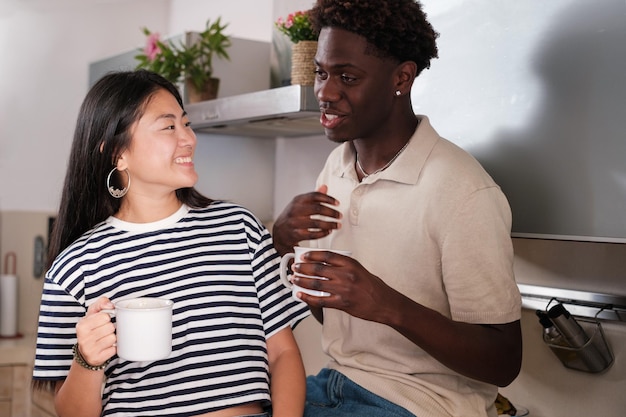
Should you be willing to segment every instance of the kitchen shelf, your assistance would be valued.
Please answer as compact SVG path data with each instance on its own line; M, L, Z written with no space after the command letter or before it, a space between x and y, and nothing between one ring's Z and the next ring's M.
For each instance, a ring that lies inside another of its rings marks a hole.
M320 123L320 115L319 106L312 86L291 85L265 90L219 98L198 103L189 104L185 106L192 128L195 132L222 135L229 135L251 137L289 137L323 135L324 130Z
M535 310L544 310L549 303L554 302L558 302L568 305L568 311L574 316L623 322L626 322L626 296L590 292L522 284L517 284L522 296L522 307Z

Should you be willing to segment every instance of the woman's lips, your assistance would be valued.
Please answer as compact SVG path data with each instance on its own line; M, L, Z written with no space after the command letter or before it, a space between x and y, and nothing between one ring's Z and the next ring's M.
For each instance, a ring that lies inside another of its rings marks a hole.
M176 164L185 165L193 165L193 161L192 157L188 156L189 157L178 157L174 159L174 161Z

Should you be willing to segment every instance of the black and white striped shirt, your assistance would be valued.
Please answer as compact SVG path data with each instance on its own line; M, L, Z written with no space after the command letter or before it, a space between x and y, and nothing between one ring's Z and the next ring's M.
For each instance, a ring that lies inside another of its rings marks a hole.
M84 316L88 306L101 296L107 296L113 301L137 297L158 297L174 300L172 353L167 359L151 362L129 362L115 356L105 370L106 380L103 392L103 416L191 416L253 401L270 401L266 339L285 327L293 326L308 315L308 308L293 299L278 277L279 257L273 247L270 234L249 211L231 203L216 202L204 209L190 209L185 206L169 218L150 224L133 224L110 218L80 238L60 254L46 275L40 310L34 378L44 380L62 380L67 376L72 360L72 346L76 341L75 325Z

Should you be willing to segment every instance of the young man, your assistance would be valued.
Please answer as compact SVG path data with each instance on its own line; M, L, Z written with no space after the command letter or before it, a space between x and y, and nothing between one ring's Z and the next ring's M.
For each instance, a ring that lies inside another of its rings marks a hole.
M275 222L273 233L278 252L286 253L299 244L352 251L352 258L328 252L309 252L293 265L295 285L331 293L327 298L298 293L323 325L322 346L331 359L326 369L308 378L305 416L497 416L494 404L498 386L506 386L518 375L521 363L521 299L513 276L513 251L510 237L511 215L509 205L500 189L472 156L437 134L425 116L414 115L410 94L413 81L437 54L436 34L419 5L412 0L384 0L370 1L318 0L311 12L312 24L319 33L315 90L321 109L321 122L329 139L342 144L330 154L317 182L317 191L295 197ZM303 277L298 274L327 277L324 281Z

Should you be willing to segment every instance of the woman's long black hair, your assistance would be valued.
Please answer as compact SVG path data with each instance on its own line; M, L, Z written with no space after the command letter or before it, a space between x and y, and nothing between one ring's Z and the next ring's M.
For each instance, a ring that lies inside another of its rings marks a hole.
M120 210L121 200L111 196L107 190L106 181L108 174L114 167L119 156L129 147L131 139L130 132L131 127L143 114L146 104L157 91L164 89L174 96L182 109L183 103L179 92L173 84L156 73L145 70L111 72L96 82L85 97L79 112L76 126L58 214L54 222L48 249L47 267L49 268L57 256L81 235ZM191 207L206 207L213 201L202 195L194 187L178 189L176 193L179 200Z

